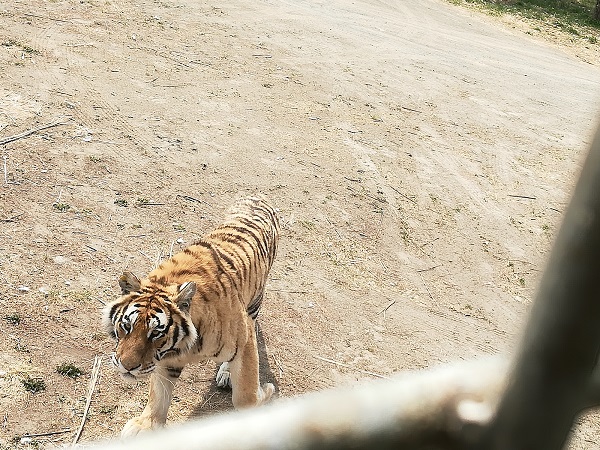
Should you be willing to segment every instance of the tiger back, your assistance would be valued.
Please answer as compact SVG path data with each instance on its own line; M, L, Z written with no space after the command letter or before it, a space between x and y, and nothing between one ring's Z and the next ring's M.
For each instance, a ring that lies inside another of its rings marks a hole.
M223 224L205 237L204 241L214 247L219 253L219 258L231 269L235 268L243 298L251 300L246 304L248 313L254 321L257 317L262 301L266 280L276 255L280 227L276 212L263 201L255 197L251 197L237 201L229 212L229 216Z
M268 383L260 387L258 372L258 353L254 323L261 308L266 281L277 251L279 227L276 211L263 200L254 196L237 201L222 224L199 240L161 264L141 280L129 272L124 272L119 281L123 296L106 307L104 319L108 332L118 341L112 363L125 378L140 378L151 374L148 403L141 416L131 419L123 430L122 435L133 435L142 430L164 426L174 384L186 364L205 359L212 359L221 363L217 377L217 385L232 387L233 403L236 408L258 405L268 400L274 391L274 386ZM165 376L172 382L164 383Z

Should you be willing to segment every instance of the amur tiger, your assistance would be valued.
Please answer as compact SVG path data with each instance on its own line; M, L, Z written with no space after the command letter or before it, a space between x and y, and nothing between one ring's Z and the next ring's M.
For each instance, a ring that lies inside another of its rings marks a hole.
M123 295L104 309L104 322L110 335L116 339L116 350L112 358L113 364L123 377L137 379L150 375L148 403L140 416L129 420L122 431L122 436L134 435L143 430L160 427L165 424L175 382L186 364L207 359L221 363L216 379L218 386L231 386L233 404L236 409L259 405L269 400L275 390L272 384L259 385L259 367L255 323L262 301L266 280L276 254L279 231L278 219L275 210L262 199L251 197L239 201L231 208L229 216L219 227L161 264L141 280L127 271L118 280Z

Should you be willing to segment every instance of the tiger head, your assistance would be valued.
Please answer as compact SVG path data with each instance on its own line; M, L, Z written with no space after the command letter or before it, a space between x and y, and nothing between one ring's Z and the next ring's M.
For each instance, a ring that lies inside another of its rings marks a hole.
M113 364L124 378L144 378L154 371L157 362L164 359L176 357L190 349L197 339L197 332L190 316L191 301L197 287L192 281L179 285L165 286L146 281L142 282L132 273L126 272L120 277L119 284L123 293L120 298L106 306L104 313L104 323L108 332L116 341L116 349L112 357Z

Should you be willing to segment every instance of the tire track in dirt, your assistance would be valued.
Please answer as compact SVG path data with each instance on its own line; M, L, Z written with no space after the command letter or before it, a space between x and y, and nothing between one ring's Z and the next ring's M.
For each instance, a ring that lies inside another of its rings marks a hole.
M409 289L417 289L423 305L412 305L415 309L415 319L420 321L420 327L429 330L442 341L452 342L459 347L472 349L476 356L494 354L508 345L506 335L500 331L496 325L487 319L484 312L461 311L451 304L441 304L436 301L435 292L444 292L438 285L425 279L419 271L421 266L439 264L439 259L442 255L432 258L423 253L419 259L408 263L407 270L402 273L402 278ZM358 166L363 170L366 179L364 185L371 192L376 192L382 196L381 206L382 210L381 226L383 235L382 243L397 259L407 244L421 250L414 237L409 235L408 228L401 215L400 196L387 177L383 175L382 170L375 161L381 150L357 141L347 138L345 142L346 146L354 157ZM460 191L450 194L460 197L471 196L474 203L484 205L482 201L476 194L480 190L474 188L473 182L463 177L457 163L452 157L445 156L438 152L432 152L434 163L450 171L459 181L465 192ZM479 330L484 329L497 336L493 343L489 340L479 340L466 331L475 324ZM427 213L444 218L444 213L436 209L427 208ZM405 243L399 238L399 230L408 235ZM437 269L447 276L451 275L447 268L441 267ZM423 308L429 313L416 313ZM393 159L394 155L386 154L387 159ZM421 209L416 204L411 206ZM494 214L500 214L499 210Z
M48 78L47 83L51 86L62 86L69 99L63 103L80 126L79 134L87 142L96 140L94 134L106 134L110 136L108 143L103 146L102 151L116 157L123 154L122 142L112 143L112 137L117 130L117 138L123 138L131 142L142 151L151 148L154 142L148 139L125 118L116 105L106 99L106 95L97 88L98 84L102 83L94 73L90 74L89 61L93 59L102 61L110 59L106 49L109 43L100 41L82 43L77 26L89 27L94 25L94 21L74 18L58 21L42 18L44 13L33 19L39 22L39 31L32 35L32 46L43 55L50 55L59 61L58 66L64 73L60 75L56 73L56 64L49 63L45 57L39 58L38 67ZM91 48L95 55L90 57L77 52L75 48ZM111 20L117 23L119 18L114 16Z

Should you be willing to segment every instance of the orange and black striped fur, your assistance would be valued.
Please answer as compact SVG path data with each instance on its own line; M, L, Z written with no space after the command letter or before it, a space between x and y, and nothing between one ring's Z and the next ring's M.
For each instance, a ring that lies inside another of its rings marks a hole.
M223 224L200 240L161 264L141 280L126 271L119 280L123 295L105 308L104 322L109 332L118 341L112 362L125 378L140 378L151 374L148 403L141 416L128 420L121 435L133 435L142 430L159 427L165 424L174 384L186 364L205 359L212 359L221 363L216 382L221 386L231 386L234 406L238 408L258 405L269 400L274 391L273 384L260 385L255 323L262 301L266 280L276 253L279 229L276 211L261 199L252 197L238 201Z

